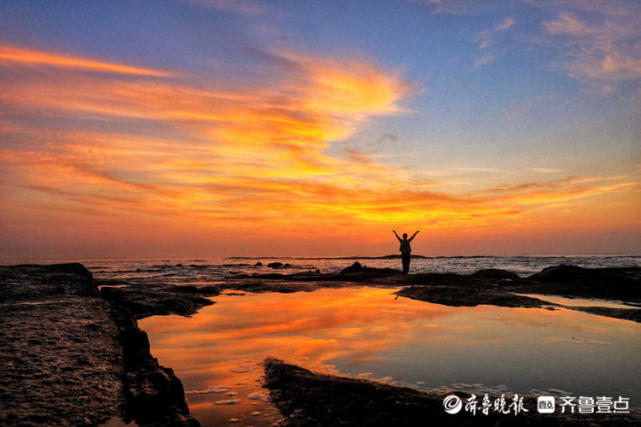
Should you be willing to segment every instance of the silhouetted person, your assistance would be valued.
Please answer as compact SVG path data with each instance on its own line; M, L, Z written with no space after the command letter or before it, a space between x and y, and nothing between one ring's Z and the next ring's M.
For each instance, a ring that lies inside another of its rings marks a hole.
M394 229L393 231L396 237L400 241L400 246L399 250L401 253L402 262L403 270L404 274L408 274L410 265L411 257L411 248L410 243L416 236L419 232L418 230L408 239L407 233L403 233L403 237L402 238L398 236L397 232Z

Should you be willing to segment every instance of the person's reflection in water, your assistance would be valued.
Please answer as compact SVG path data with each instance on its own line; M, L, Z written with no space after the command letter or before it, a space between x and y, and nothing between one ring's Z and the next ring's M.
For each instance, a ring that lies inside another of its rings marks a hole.
M408 274L410 265L411 257L411 247L410 243L416 236L420 232L418 230L408 239L407 233L403 233L402 239L395 230L393 230L396 237L400 242L400 246L399 251L401 252L402 264L404 274Z

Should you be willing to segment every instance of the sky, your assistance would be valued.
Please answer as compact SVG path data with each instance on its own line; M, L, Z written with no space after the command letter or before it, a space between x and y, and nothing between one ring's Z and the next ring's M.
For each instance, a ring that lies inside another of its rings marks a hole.
M391 254L399 248L392 232L421 232L413 243L414 253L428 255L523 254L641 254L641 3L636 0L570 0L258 1L248 0L60 1L0 1L0 259L260 256L273 255L331 256Z

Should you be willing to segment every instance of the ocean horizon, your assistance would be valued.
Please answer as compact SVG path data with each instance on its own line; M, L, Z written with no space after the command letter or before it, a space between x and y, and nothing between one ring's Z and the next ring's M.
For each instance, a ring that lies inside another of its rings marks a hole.
M258 256L202 257L117 258L106 259L94 258L1 260L0 265L20 264L59 263L79 262L86 266L97 279L133 279L148 281L160 280L176 284L210 283L219 281L230 275L245 274L259 274L277 271L284 274L318 270L322 273L335 273L357 262L369 267L401 269L400 255L391 254L378 256L297 257L289 256ZM417 254L412 258L411 273L445 273L468 274L484 269L499 269L511 271L521 276L527 276L538 272L547 267L564 264L587 268L628 267L641 267L641 255L546 255L542 256L518 255L425 256Z

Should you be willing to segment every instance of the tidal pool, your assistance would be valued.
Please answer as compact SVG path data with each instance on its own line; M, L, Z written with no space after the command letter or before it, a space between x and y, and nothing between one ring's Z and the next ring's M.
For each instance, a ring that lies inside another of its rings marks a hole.
M211 298L217 303L204 308L191 318L176 316L153 317L139 321L141 328L149 333L152 354L165 366L173 368L183 383L191 412L204 426L236 423L243 425L271 425L281 416L269 402L266 390L261 387L262 361L270 355L315 371L373 379L420 389L436 388L498 393L505 392L583 396L629 397L631 408L641 407L641 324L564 309L549 310L486 306L470 307L452 307L395 297L392 289L357 287L294 293L228 294Z

